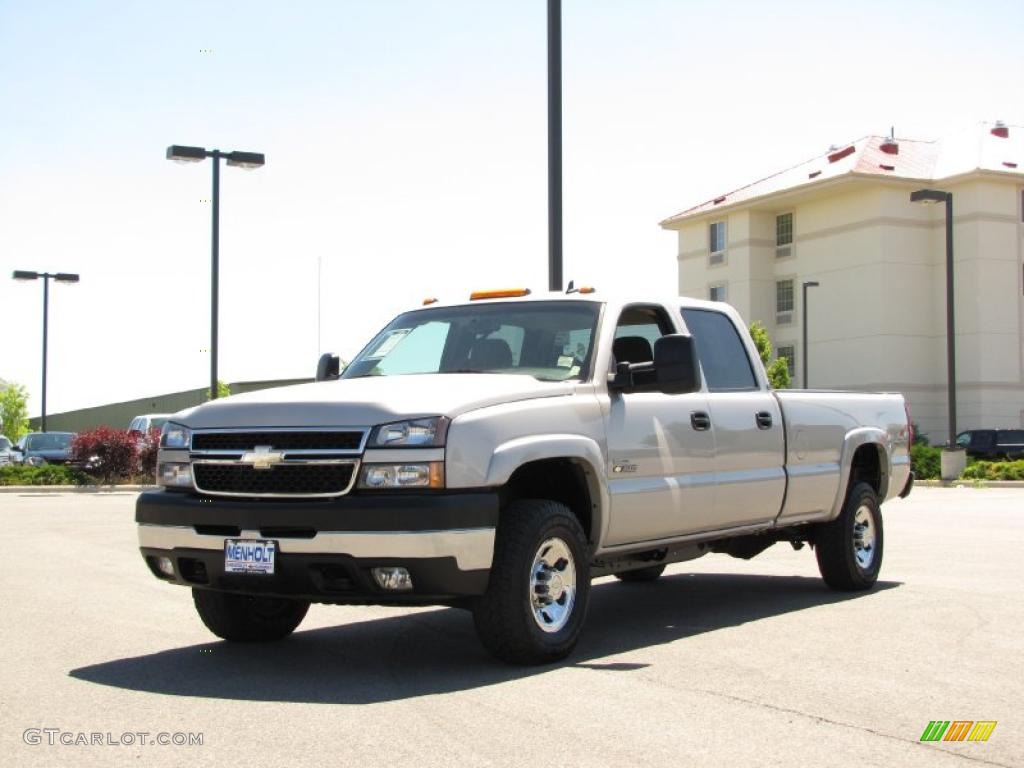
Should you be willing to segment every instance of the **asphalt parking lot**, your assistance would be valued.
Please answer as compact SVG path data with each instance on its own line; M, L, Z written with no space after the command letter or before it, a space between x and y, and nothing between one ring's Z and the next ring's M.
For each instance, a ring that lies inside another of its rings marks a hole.
M811 553L778 545L749 563L717 554L671 567L654 585L597 581L583 639L574 657L550 668L513 668L492 661L477 643L469 614L458 610L314 606L298 632L283 643L233 647L210 636L194 614L188 590L160 583L148 573L135 547L134 494L0 495L3 531L0 724L0 765L158 765L519 766L684 766L688 765L885 766L1024 765L1024 575L1024 489L918 488L909 499L885 505L886 549L880 584L871 593L841 596L823 587ZM997 720L988 742L919 742L930 720ZM152 745L158 734L198 734L202 745ZM81 735L101 734L102 744L60 745ZM38 744L26 744L26 729L38 729Z

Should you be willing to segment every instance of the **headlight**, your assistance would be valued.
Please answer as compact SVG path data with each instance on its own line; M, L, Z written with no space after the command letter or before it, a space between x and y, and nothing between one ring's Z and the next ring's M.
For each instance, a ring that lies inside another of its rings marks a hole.
M168 422L162 428L160 445L164 448L171 449L187 449L190 447L191 435L191 430L181 425Z
M363 464L360 475L360 487L366 489L408 488L413 487L444 488L444 463L439 461L435 462L400 464Z
M375 447L411 447L444 446L449 420L445 417L433 417L386 424L376 427L371 437L370 446Z

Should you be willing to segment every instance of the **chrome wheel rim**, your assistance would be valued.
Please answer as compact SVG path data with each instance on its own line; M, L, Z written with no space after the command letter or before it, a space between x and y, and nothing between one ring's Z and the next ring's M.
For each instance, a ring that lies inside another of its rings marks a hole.
M876 529L873 510L868 505L861 505L857 510L854 516L854 526L853 537L854 555L859 568L866 570L870 569L875 559Z
M530 598L533 618L540 629L545 632L552 633L559 631L566 625L572 613L576 595L576 572L574 560L570 549L563 539L553 537L544 541L536 552L531 569Z

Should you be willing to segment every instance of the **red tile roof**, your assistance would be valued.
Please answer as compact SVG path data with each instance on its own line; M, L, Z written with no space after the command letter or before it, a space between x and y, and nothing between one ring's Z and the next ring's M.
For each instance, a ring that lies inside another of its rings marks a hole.
M867 136L847 145L832 148L825 154L678 213L661 222L662 227L671 228L674 223L718 209L846 176L880 176L921 180L938 180L979 170L1024 175L1019 166L1024 164L1024 126L1003 126L991 123L983 123L971 130L940 141L924 141L896 138L897 153L886 152L881 148L889 137Z

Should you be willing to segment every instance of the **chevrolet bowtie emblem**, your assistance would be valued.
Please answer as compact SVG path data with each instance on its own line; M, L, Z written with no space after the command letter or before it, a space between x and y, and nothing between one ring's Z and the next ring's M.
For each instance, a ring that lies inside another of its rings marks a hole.
M241 463L252 464L254 469L259 470L270 470L274 465L283 461L284 453L272 452L272 446L263 446L255 446L254 450L243 454L241 458Z

